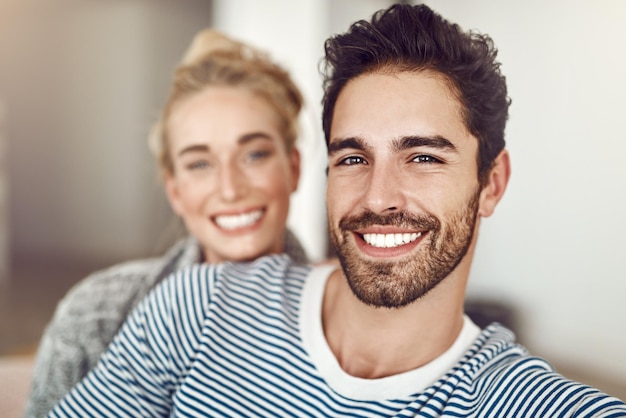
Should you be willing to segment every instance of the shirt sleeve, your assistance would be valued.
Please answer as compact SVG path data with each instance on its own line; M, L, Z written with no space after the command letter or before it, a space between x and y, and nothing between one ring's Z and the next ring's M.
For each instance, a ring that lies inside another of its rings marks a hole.
M165 416L169 414L173 395L186 374L197 348L202 330L203 319L209 303L209 288L214 272L209 266L197 265L174 274L157 287L138 305L93 370L65 396L49 416L56 417Z

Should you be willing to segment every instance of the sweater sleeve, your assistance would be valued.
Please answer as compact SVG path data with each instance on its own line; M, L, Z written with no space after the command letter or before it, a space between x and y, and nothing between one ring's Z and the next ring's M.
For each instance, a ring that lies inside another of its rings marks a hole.
M183 270L168 278L143 300L133 312L100 360L97 366L77 385L70 391L50 414L51 417L116 416L167 416L170 410L172 398L181 381L185 378L189 365L193 360L202 330L202 324L209 301L209 283L215 269L200 265Z
M72 327L65 331L57 327L56 323L52 323L47 329L39 345L38 353L33 373L31 392L27 403L26 418L35 418L44 416L89 370L87 362L88 357L83 346L75 343L76 340L72 338L73 331L80 328Z
M154 285L148 278L152 270L159 267L159 262L150 260L141 260L116 266L93 274L80 282L67 294L59 304L52 320L46 328L39 345L33 375L31 391L28 400L26 418L40 418L50 411L55 404L96 365L98 360L122 325L134 306Z

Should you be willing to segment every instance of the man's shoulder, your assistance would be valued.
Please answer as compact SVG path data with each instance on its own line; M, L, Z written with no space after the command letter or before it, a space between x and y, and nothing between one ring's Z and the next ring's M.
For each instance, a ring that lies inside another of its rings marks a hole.
M229 261L217 264L197 263L178 270L175 275L169 276L168 283L183 281L190 282L204 281L208 280L212 282L229 282L254 283L259 282L272 283L280 286L302 281L311 270L311 266L295 262L288 254L276 254L260 257L250 262L235 262Z
M236 295L241 296L259 298L267 300L285 296L296 301L300 299L304 283L311 270L310 266L294 262L290 256L285 254L264 256L249 262L226 262L217 264L197 263L179 270L162 283L157 286L150 303L171 303L178 305L185 302L185 298L191 297L196 298L204 303L217 294L230 298Z
M218 273L220 278L224 280L238 281L243 280L252 280L253 282L264 283L269 286L287 287L300 284L305 280L311 269L311 266L294 261L289 255L283 254L260 257L252 262L240 263L228 262L223 264Z
M470 351L469 360L464 364L471 372L467 374L472 386L481 392L482 412L488 415L495 411L505 411L509 414L515 412L512 416L553 416L575 412L584 414L594 410L605 412L613 410L626 413L626 404L594 388L567 378L561 375L543 358L531 355L523 346L515 343L513 332L495 323L483 331Z
M561 375L551 368L545 360L539 357L528 356L518 358L503 365L492 373L484 376L491 382L489 391L485 395L484 410L501 411L514 416L590 416L596 417L607 416L626 416L626 404L619 400L595 388L579 382L571 380Z
M223 313L232 314L252 305L256 306L254 315L255 319L268 313L287 312L298 306L301 299L303 285L310 267L296 263L287 255L281 254L261 257L251 262L225 262L216 264L198 263L182 268L157 285L152 293L140 303L138 310L138 319L156 312L162 322L171 323L189 322L199 327L211 310L216 309Z
M497 323L493 323L481 331L478 337L468 352L467 357L470 363L474 365L477 371L484 373L496 369L504 367L511 367L518 362L525 362L530 356L528 350L516 341L515 333L503 326ZM547 369L552 370L552 367L544 360L542 366Z
M466 358L465 367L472 371L470 374L475 380L486 379L497 382L501 379L505 379L509 382L527 379L532 375L548 373L555 373L554 368L543 358L531 355L525 347L515 341L515 333L500 324L494 323L483 330L469 351Z

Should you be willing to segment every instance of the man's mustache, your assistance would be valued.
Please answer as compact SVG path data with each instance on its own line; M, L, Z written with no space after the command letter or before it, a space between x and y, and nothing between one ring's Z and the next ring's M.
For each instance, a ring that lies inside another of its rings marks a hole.
M440 221L435 216L428 214L422 214L418 215L404 211L400 211L382 215L373 212L369 210L365 211L357 215L346 216L341 219L339 223L339 228L344 231L352 231L373 226L393 226L410 230L429 230L436 231L440 229L441 225Z

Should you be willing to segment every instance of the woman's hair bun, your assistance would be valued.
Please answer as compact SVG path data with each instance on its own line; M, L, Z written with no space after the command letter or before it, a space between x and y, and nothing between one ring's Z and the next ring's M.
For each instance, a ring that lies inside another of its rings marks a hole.
M215 29L206 29L196 34L191 44L186 51L179 66L192 66L208 56L216 54L221 55L230 55L234 57L239 57L243 58L249 55L253 55L258 52L253 52L251 48L243 43L228 37Z

